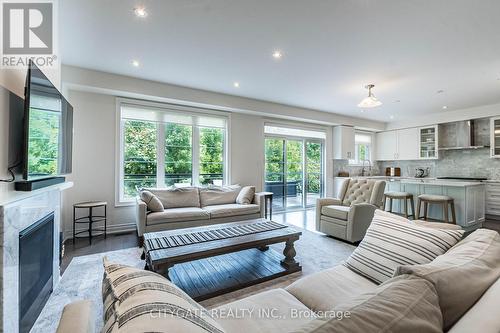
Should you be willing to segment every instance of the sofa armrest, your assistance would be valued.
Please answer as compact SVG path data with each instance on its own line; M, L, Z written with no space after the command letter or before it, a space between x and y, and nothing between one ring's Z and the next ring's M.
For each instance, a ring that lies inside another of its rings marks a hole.
M342 201L340 199L336 198L318 198L316 202L316 230L320 232L320 227L321 211L323 206L334 205L342 205Z
M253 199L253 204L259 205L261 218L264 218L265 216L265 207L264 192L256 192Z
M56 333L94 333L95 329L95 321L94 312L92 308L92 302L88 300L81 300L66 305L63 310L61 318L59 322L58 327Z
M136 221L137 233L139 237L142 237L145 231L146 226L147 212L147 205L144 201L137 197L136 202Z
M348 240L352 242L356 242L362 240L373 218L375 210L377 209L377 206L371 204L365 203L353 204L348 215L348 220L346 234Z

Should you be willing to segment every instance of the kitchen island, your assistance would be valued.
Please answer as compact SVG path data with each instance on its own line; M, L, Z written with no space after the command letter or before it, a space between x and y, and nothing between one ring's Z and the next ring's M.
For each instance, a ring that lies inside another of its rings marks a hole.
M471 231L481 227L485 219L486 186L485 183L478 181L468 181L446 180L431 178L395 177L374 176L370 177L353 177L358 179L363 178L368 179L387 180L385 192L394 191L408 192L414 195L415 205L415 209L418 210L417 203L418 196L422 194L448 195L454 199L457 223L466 231ZM429 205L429 212L428 217L432 219L443 219L443 209L441 205ZM393 212L402 213L402 205L399 200L394 200L393 207ZM338 177L334 183L338 183L347 178ZM423 214L423 204L422 206L422 216Z

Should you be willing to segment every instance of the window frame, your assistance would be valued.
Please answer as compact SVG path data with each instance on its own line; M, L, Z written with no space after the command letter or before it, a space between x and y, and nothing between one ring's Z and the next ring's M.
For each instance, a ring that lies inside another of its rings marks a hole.
M230 183L230 161L229 157L230 145L229 135L230 131L230 113L226 112L184 105L178 105L146 101L141 101L132 99L116 97L115 144L115 207L135 205L135 198L129 199L125 198L124 193L124 121L122 118L122 106L132 106L145 109L153 109L157 111L168 113L180 113L194 117L192 135L192 182L193 186L201 186L199 183L199 172L200 166L199 151L200 147L199 142L199 129L197 121L199 117L210 117L223 119L225 123L223 142L223 183L226 184ZM166 122L157 122L157 187L165 186L165 126Z
M374 134L370 132L360 131L355 131L355 139L357 134L359 135L370 136L370 143L365 145L369 146L369 160L372 165L374 156L373 152L374 142ZM354 145L354 152L355 158L351 160L348 160L348 165L351 166L363 166L363 161L359 160L358 152L358 148L360 144L356 142L356 138L355 140Z

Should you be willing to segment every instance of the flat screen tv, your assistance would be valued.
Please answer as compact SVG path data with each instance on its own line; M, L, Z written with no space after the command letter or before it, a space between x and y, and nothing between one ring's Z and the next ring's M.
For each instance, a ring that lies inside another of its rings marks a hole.
M24 120L23 157L22 167L24 181L30 181L51 178L70 173L72 169L72 145L73 123L73 108L58 90L44 74L34 63L30 63L27 75L25 93Z

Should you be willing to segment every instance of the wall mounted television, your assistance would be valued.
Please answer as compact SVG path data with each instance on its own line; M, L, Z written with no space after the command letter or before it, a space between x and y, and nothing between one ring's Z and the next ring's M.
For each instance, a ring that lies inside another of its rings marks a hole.
M64 182L62 175L71 173L72 165L73 108L59 91L36 65L30 62L26 80L23 125L24 129L22 170L23 180L16 183L16 190L32 190L42 187Z

